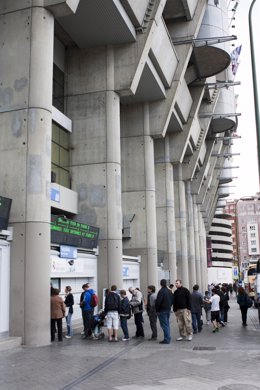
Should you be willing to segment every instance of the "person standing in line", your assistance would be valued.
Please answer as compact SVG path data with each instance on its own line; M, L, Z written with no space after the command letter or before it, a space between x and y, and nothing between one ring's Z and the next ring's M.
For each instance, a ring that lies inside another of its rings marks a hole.
M66 286L65 289L65 301L64 301L66 308L66 315L67 331L67 335L65 335L65 338L69 339L73 336L72 323L73 308L74 302L74 298L72 293L71 292L72 290L70 286Z
M85 333L83 338L85 339L89 337L90 338L95 339L94 335L92 331L92 327L94 310L93 306L91 304L92 295L96 293L95 292L91 287L90 283L85 284L85 290L83 302L82 307L83 316L84 324L84 333Z
M173 302L173 295L171 291L167 286L166 280L162 279L160 282L161 288L158 292L155 304L156 312L162 329L164 334L164 339L159 343L162 344L170 344L171 340L170 329L170 321L169 323L171 309Z
M157 340L157 317L155 305L156 299L156 290L155 286L151 285L150 284L147 288L147 300L146 309L149 319L152 334L150 339L148 340L153 341Z
M121 309L120 295L117 292L117 287L116 285L112 285L110 291L107 295L105 301L105 305L104 309L106 316L107 320L108 340L110 342L113 340L112 335L114 335L114 341L117 342L118 340L119 317L119 313Z
M210 300L209 292L207 289L203 298L203 305L205 313L206 319L206 324L209 325L211 318L211 304L209 298Z
M237 290L237 303L239 304L241 313L242 320L242 324L243 326L247 326L247 315L248 307L247 303L248 297L243 287L241 285Z
M62 318L64 318L66 309L65 305L62 298L59 295L60 292L59 289L54 288L52 289L51 302L51 342L55 341L56 325L57 323L58 341L63 341L62 332Z
M202 295L199 291L199 287L196 283L193 287L193 291L191 295L191 306L192 322L193 334L196 334L197 332L201 332L202 328L202 319L201 321L202 311L203 299Z
M84 295L87 289L87 285L86 283L82 285L82 290L83 290L80 296L80 300L79 305L81 309L82 318L83 326L83 332L81 332L81 335L85 335L84 320L83 312L84 300Z
M192 341L192 329L191 306L191 295L188 289L182 286L182 282L178 279L175 284L176 289L173 295L173 310L175 313L179 329L180 335L177 339L177 341L185 340Z
M127 298L126 292L125 290L121 290L120 293L121 300L120 311L120 322L121 326L124 336L122 339L122 341L128 341L130 340L127 323L127 320L130 319L131 315L131 309L128 297Z
M220 325L220 297L217 292L217 289L213 288L215 289L212 289L212 295L209 300L211 304L211 321L213 325L213 333L219 331Z
M133 315L134 313L134 317L136 328L136 333L134 337L135 338L144 338L143 319L143 296L140 290L136 288L130 287L129 288L129 292L131 293L132 297L130 301L130 306L131 304Z

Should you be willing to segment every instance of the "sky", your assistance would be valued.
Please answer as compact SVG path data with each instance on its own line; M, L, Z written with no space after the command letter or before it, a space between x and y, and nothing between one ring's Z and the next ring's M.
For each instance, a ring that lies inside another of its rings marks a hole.
M256 132L254 102L251 62L248 13L252 0L240 0L236 13L235 18L231 23L236 27L231 29L231 34L237 36L237 40L231 41L236 47L242 44L242 49L240 54L238 70L235 76L235 81L240 81L242 85L235 87L235 93L239 95L237 103L237 113L242 113L238 118L238 124L237 135L241 135L241 139L234 140L234 145L232 149L232 153L240 153L240 156L232 158L233 166L241 167L233 170L233 176L238 177L230 185L235 187L230 189L230 198L240 198L244 196L255 195L259 190L259 183ZM259 17L257 20L257 15L260 15L260 1L256 0L252 13L252 21L254 40L254 48L256 64L256 69L260 64L260 28ZM237 1L230 1L231 5ZM258 82L260 79L260 71L259 73ZM260 83L258 87L260 93Z

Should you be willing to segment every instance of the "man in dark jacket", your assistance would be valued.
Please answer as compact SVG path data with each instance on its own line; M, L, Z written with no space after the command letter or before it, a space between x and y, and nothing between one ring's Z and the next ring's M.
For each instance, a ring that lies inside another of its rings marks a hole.
M170 344L171 340L170 331L170 325L169 321L170 317L171 307L173 303L173 295L170 289L167 288L167 284L165 278L160 281L161 288L158 293L155 305L156 310L159 321L164 334L164 340L159 343L162 344Z
M173 310L175 313L177 321L179 328L180 336L177 341L185 340L187 336L187 340L190 341L192 340L192 330L191 307L191 295L188 289L182 286L181 280L176 280L175 284L176 288L174 294L174 299Z

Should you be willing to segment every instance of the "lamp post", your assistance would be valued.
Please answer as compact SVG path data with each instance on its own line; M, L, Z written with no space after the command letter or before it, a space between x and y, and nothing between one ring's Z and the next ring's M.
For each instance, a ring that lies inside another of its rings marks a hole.
M255 57L254 46L254 42L252 26L252 13L253 7L256 1L257 0L253 0L250 7L249 12L249 27L250 41L251 63L252 68L253 88L254 95L255 115L256 130L257 140L258 162L258 177L260 177L260 128L259 105L258 94L257 83L256 68Z

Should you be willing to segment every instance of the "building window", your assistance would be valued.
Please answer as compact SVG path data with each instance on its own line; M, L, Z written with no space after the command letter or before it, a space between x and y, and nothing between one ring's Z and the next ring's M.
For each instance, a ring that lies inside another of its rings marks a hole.
M64 73L57 65L53 64L53 106L63 113L64 113Z
M251 240L251 245L256 245L256 240Z
M255 230L255 225L251 225L253 226L250 226L250 231L253 230Z
M258 252L257 251L257 248L251 248L251 252L254 253Z
M54 122L52 124L52 169L51 167L52 175L52 182L55 182L65 187L70 188L70 175L69 168L70 164L69 147L69 135L70 133L65 130Z

